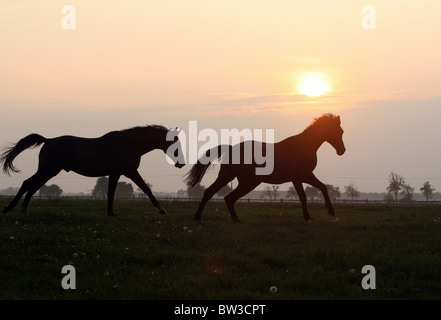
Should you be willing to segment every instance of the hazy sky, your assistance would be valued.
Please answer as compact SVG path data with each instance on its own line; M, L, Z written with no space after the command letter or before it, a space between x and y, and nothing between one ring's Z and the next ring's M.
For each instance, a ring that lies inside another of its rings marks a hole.
M319 152L319 162L315 173L323 182L342 187L352 182L362 191L385 191L389 173L393 171L403 176L417 191L427 179L441 192L441 44L439 40L441 1L386 0L374 1L213 0L109 1L102 0L42 1L0 1L0 145L15 142L32 132L51 137L69 134L87 137L96 137L113 130L148 124L161 124L188 130L188 120L197 120L199 128L275 129L276 141L301 132L315 117L329 111L341 115L347 152L339 158L330 145L323 145ZM143 156L140 172L153 186L153 191L173 191L186 188L181 178L190 168L177 169L167 163L162 152L156 151ZM15 161L22 174L0 175L0 189L18 185L36 171L38 149L23 152ZM311 72L322 74L331 89L322 96L308 97L297 90L303 76ZM49 182L58 184L66 192L88 191L94 187L95 179L64 172ZM75 30L65 30L62 24L68 13L61 13L64 5L72 5L75 10ZM362 11L366 4L375 9L375 29L364 29L368 13ZM201 183L206 186L216 177L211 173Z

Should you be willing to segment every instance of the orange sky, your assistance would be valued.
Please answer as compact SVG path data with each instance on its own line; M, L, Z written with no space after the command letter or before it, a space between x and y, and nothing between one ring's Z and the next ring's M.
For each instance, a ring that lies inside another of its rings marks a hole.
M371 109L398 108L402 100L408 113L389 119L392 126L415 119L415 110L426 105L431 107L428 120L441 119L441 109L432 108L440 94L441 72L441 45L439 40L441 1L368 1L376 9L376 28L368 31L362 28L364 1L305 1L271 0L212 1L198 0L174 1L99 1L74 0L67 2L76 9L76 30L65 30L61 27L63 2L55 1L1 1L0 10L0 107L13 121L2 118L0 127L1 143L17 140L32 131L51 136L70 134L96 136L112 130L153 122L173 126L186 126L189 120L199 120L202 126L218 129L223 127L274 128L278 139L300 132L316 116L329 111L348 116L354 129L361 128ZM331 89L325 96L310 98L298 93L299 80L307 71L325 74ZM339 161L353 169L349 176L361 177L360 164L372 163L372 159L359 159L360 152L348 155L346 160L329 158L336 161L331 170L339 170ZM411 177L441 177L440 173L419 172L415 162L410 170L401 174ZM391 169L379 163L368 175L381 177L388 174ZM158 179L153 182L159 190L168 189L169 182ZM16 183L1 176L0 188ZM409 129L415 132L423 131L420 123ZM325 176L336 176L331 172L317 168ZM365 188L379 189L379 185L366 184ZM439 133L436 128L431 128L430 137ZM23 168L23 175L32 174L33 166L28 171ZM428 154L426 158L439 159L439 155ZM170 174L169 168L161 167L162 171ZM82 113L87 113L86 125ZM430 167L434 172L435 162Z

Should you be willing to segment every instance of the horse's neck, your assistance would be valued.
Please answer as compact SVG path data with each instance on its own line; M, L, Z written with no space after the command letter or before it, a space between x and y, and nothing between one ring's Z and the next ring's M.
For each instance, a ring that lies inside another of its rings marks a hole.
M158 137L147 136L143 136L145 137L141 137L133 138L132 145L136 148L138 153L143 154L144 154L156 149L162 149L163 141L157 138Z
M308 129L307 129L301 133L295 136L288 138L289 139L297 144L301 144L304 150L305 149L309 150L312 152L316 152L325 141L325 140L322 134L316 130L312 129L314 128L310 128Z
M316 151L320 148L321 145L325 142L325 138L323 135L323 133L318 130L313 129L315 128L311 128L308 130L304 130L306 131L305 134L306 139L310 142L312 148Z

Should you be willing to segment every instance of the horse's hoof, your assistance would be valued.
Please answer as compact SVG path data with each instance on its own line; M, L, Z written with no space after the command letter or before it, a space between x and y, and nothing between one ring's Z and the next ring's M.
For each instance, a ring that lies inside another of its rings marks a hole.
M117 215L116 214L112 212L113 213L108 213L108 216L111 217L117 218L119 216Z
M166 210L162 207L159 207L158 209L158 213L166 215L164 214L166 214Z
M3 211L2 209L2 213L5 213L9 211L10 209L9 210L8 206L4 206Z
M236 223L241 223L241 220L237 218L233 218L233 222Z
M200 224L198 225L202 225L205 223L201 220L203 219L194 219L196 223Z

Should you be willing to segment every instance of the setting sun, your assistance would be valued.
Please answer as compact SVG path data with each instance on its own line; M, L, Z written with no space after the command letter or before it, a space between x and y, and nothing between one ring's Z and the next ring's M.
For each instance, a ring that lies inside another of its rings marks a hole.
M330 90L329 85L324 75L319 73L309 73L304 75L301 79L300 84L298 89L300 93L309 96L313 97L322 95Z

